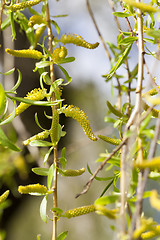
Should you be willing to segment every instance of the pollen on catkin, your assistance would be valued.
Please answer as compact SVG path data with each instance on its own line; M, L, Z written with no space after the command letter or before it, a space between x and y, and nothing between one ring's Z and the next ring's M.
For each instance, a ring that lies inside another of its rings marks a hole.
M59 119L59 114L57 110L55 110L53 114L52 124L51 128L50 133L51 140L53 144L57 144L58 140L58 133Z
M75 46L79 46L90 49L94 49L94 48L98 47L99 43L97 42L93 44L86 42L82 37L75 34L65 34L61 36L60 42L64 43L62 44L67 44L71 43L77 45Z
M13 50L6 48L8 49L5 49L6 52L11 55L16 57L29 58L40 60L43 56L41 52L36 50L27 49L19 50Z
M57 48L55 49L52 54L53 61L56 63L58 63L67 56L67 49L63 46L59 48Z
M32 27L36 24L40 24L39 25L43 23L46 24L47 24L45 20L42 16L38 15L34 15L32 16L31 16L28 22L28 26L31 27Z
M72 117L74 119L80 124L88 138L94 141L98 140L97 139L97 138L92 131L92 129L91 128L88 120L87 117L84 112L77 107L72 105L67 106L69 107L62 108L61 112L65 114L66 117Z
M109 137L101 135L98 135L98 137L104 141L109 143L113 145L117 145L116 146L120 144L121 142L121 140L119 139L113 139Z
M31 137L24 141L23 140L23 145L28 145L31 141L36 140L42 140L48 137L50 133L48 130L46 130L44 131L39 133Z
M15 11L22 10L28 7L31 7L40 3L42 0L30 0L32 1L28 1L14 4L9 6L5 6L7 10Z
M8 190L4 192L0 197L0 204L1 204L6 200L8 196L10 191Z
M39 183L37 184L32 184L24 186L19 186L18 189L19 193L24 194L29 194L34 193L45 194L49 191L47 189L44 185L40 185Z
M89 206L85 206L77 208L76 208L66 211L65 210L64 216L68 218L76 217L79 216L87 214L95 211L96 209L94 205L87 205Z
M23 98L28 99L36 101L39 101L45 98L47 94L46 89L43 90L39 88L40 89L35 89L28 93L26 97ZM16 112L15 116L17 116L27 109L27 108L32 105L21 102L16 109Z

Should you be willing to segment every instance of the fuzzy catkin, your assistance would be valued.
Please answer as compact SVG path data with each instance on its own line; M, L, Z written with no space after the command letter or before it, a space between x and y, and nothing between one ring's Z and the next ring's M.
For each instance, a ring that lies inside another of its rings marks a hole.
M61 112L65 114L66 117L72 117L74 119L80 124L88 138L94 141L98 140L97 139L97 138L92 131L92 129L91 128L88 120L87 117L84 112L77 107L72 105L67 106L69 107L63 108L62 108Z
M23 98L32 100L37 101L41 100L45 98L47 93L46 94L46 89L43 90L39 88L40 89L35 89L28 93L26 97ZM32 105L21 102L16 109L16 113L15 116L17 116L27 109L27 108Z
M41 194L45 194L49 191L47 189L44 185L40 185L39 183L37 184L32 184L24 186L19 186L18 189L19 193L24 194L37 193Z
M20 50L13 50L6 48L8 49L5 49L6 52L11 55L16 57L29 58L40 60L43 56L41 52L37 50L26 49Z
M76 217L79 216L87 214L95 211L96 209L94 205L87 205L89 206L85 206L77 208L76 208L66 211L65 212L64 216L68 218Z
M39 133L35 135L24 141L23 140L23 145L28 145L31 141L36 140L42 140L48 137L50 132L47 130L44 131Z
M52 124L50 132L50 135L52 143L55 144L58 142L58 133L59 119L59 114L57 110L55 110L53 114Z
M31 27L32 27L36 24L40 24L39 25L43 23L46 24L46 22L44 18L42 16L38 15L34 15L32 16L31 16L28 22L28 26Z
M8 190L4 192L0 197L0 204L1 204L6 200L8 196L10 191Z
M60 42L64 43L62 44L67 44L71 43L77 45L75 46L79 46L90 49L94 49L94 48L98 47L99 43L97 42L93 44L86 42L82 37L75 34L65 34L61 36Z
M67 56L67 49L63 46L59 48L57 48L55 49L52 54L53 61L56 63L58 63Z
M30 0L32 1L28 1L14 4L7 7L5 7L9 10L14 11L22 10L28 7L31 7L40 3L42 0Z
M144 239L150 239L156 236L160 235L160 225L158 225L153 228L155 229L141 234L141 238Z
M97 136L104 141L116 146L120 144L121 142L121 140L119 139L113 139L109 137L105 136L99 135Z

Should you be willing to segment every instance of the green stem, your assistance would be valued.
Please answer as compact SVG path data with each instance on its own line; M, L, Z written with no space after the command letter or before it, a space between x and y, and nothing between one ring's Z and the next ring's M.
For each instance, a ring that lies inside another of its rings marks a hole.
M53 161L55 165L54 175L53 180L53 191L54 189L53 196L53 207L56 208L57 208L58 204L57 197L57 178L58 160L58 153L57 146L55 146L54 149L54 157ZM53 51L52 43L53 37L50 21L49 6L47 3L46 10L46 20L48 24L47 23L48 39L48 49L51 54ZM53 225L52 240L56 240L57 238L57 218L54 214L53 217ZM52 63L50 66L50 71L51 85L55 80L54 70L54 66ZM54 112L57 108L57 106L53 106L52 109L52 117L54 114ZM54 101L56 100L54 92L53 91L52 97L52 101Z

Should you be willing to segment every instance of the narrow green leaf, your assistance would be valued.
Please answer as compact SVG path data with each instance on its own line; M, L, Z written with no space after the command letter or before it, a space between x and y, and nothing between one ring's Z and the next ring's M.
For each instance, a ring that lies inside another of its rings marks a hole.
M36 174L42 176L48 176L49 169L47 168L42 168L36 167L38 168L32 168L32 171Z
M14 108L13 112L9 115L9 117L5 119L5 120L0 123L0 125L4 125L9 123L14 119L16 112L16 104L14 100Z
M60 60L59 64L62 64L71 62L75 61L75 57L68 57L66 58L65 58L61 60Z
M94 204L99 205L105 205L114 203L119 199L119 195L113 195L109 196L104 196L97 199L94 203Z
M102 192L100 196L101 198L103 196L113 183L114 181L114 179L111 179L113 180L109 182L109 183Z
M54 147L52 146L47 152L44 157L44 165L48 160L50 155Z
M107 80L111 79L115 73L117 69L121 66L127 57L130 52L131 48L132 48L132 44L130 44L125 50L122 54L122 55L118 60L114 67L113 67L109 73L109 74L103 76L108 78L107 79Z
M5 108L6 103L5 102L5 92L1 83L0 84L0 116L2 114Z
M47 61L39 61L41 62L37 62L36 65L37 68L44 68L50 66L52 63L53 65L53 62Z
M155 30L151 29L144 32L149 36L153 37L154 38L160 38L160 30Z
M14 12L9 12L10 19L12 32L12 39L15 40L16 38L16 33L14 21Z
M46 213L47 207L47 200L48 196L45 196L42 201L40 205L40 215L42 220L46 223L47 223L47 217Z
M109 101L107 101L107 105L110 111L115 115L119 117L122 117L124 115L114 107L113 106Z
M68 73L63 67L58 64L57 64L61 70L64 74L66 78L67 83L61 84L64 85L68 85L72 80L72 78L70 77Z
M15 70L15 68L12 68L12 69L4 73L0 72L0 74L7 75L5 76L12 74Z
M17 147L17 146L13 144L11 140L9 140L7 136L5 134L1 128L0 129L0 145L4 147L6 147L14 151L19 151L17 152L21 151L21 149Z
M35 121L37 125L38 125L40 129L45 130L47 129L45 129L41 126L39 122L37 113L35 113Z
M16 83L12 89L11 90L11 91L15 91L19 86L21 83L22 79L22 75L19 69L17 69L18 71L18 79Z
M121 17L122 18L132 16L131 14L122 12L113 12L112 14L117 17Z
M11 22L10 21L10 17L8 17L4 19L1 25L1 29L2 31L6 29L6 28L10 26Z
M117 43L120 45L124 45L125 46L131 44L139 39L138 38L138 37L129 36L129 37L124 38L119 42Z
M32 146L45 147L49 147L54 145L50 142L41 140L34 140L30 142L30 145Z
M67 237L68 231L64 231L66 232L62 232L62 233L58 235L57 240L63 240Z
M48 176L48 189L51 189L52 182L54 174L55 166L56 165L52 164L49 169Z
M60 30L59 26L58 26L57 22L56 22L53 20L51 20L51 23L55 26L57 34L57 38L58 37Z

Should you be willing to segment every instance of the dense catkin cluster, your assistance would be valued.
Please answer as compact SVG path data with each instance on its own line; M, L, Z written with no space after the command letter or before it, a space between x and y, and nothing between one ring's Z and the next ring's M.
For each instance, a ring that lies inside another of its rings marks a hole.
M94 48L98 47L99 43L97 42L93 44L86 42L82 37L75 34L65 34L61 36L60 42L64 43L62 44L67 44L71 43L76 45L79 46L90 49L94 49Z
M98 137L104 141L116 146L117 144L118 146L121 142L121 140L119 139L113 139L109 137L101 135L98 135Z
M159 235L160 235L160 225L158 225L154 227L153 230L146 232L141 234L141 238L144 239L150 239Z
M28 93L26 97L23 98L28 99L36 101L39 101L45 98L47 94L46 89L43 90L39 88L40 89L35 89ZM21 102L17 108L16 107L16 112L15 116L17 116L27 109L27 108L32 105Z
M83 169L75 170L71 169L61 170L59 171L63 176L68 177L73 177L82 175L85 171L85 168L81 168Z
M9 54L16 57L29 58L40 60L43 56L41 52L37 50L26 49L20 50L12 50L7 48L5 51Z
M13 11L23 10L24 9L28 7L32 7L32 6L36 5L42 1L43 0L30 0L32 1L27 1L19 3L14 4L9 6L6 6L7 9Z
M95 211L96 209L94 205L87 205L89 206L85 206L73 209L66 211L65 212L64 216L68 218L76 217L79 216L87 214Z
M51 140L53 144L57 144L58 140L58 133L59 119L59 114L57 110L55 110L53 114L52 124L51 128L50 133Z
M156 157L150 160L145 160L140 163L135 163L134 166L138 168L145 169L145 168L149 168L149 169L154 171L155 170L160 171L160 157Z
M92 131L91 127L90 126L89 122L84 112L77 107L72 105L67 106L69 107L62 108L61 112L65 114L66 117L71 117L76 120L80 124L83 129L85 133L88 137L89 138L94 141L98 140L97 139L93 132Z
M31 141L36 140L42 140L48 137L50 133L50 131L46 130L44 131L39 133L35 135L24 141L23 140L23 145L28 145Z
M0 197L0 204L1 204L6 200L8 196L10 191L8 190L4 192Z
M63 46L59 48L57 48L55 49L52 54L53 61L56 63L58 63L67 56L67 49Z
M24 186L19 186L18 189L19 193L24 194L37 193L41 194L45 194L49 191L47 189L44 185L40 185L39 183L37 184L32 184Z

